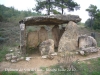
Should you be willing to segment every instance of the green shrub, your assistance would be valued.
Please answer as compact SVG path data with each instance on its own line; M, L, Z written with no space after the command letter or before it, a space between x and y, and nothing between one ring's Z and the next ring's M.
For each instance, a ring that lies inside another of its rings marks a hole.
M0 62L3 61L3 60L5 56L9 51L8 52L8 47L4 46L1 48L0 49Z
M14 71L6 72L8 71L3 71L2 70L1 75L20 75L18 72Z
M4 38L0 37L0 44L4 43L6 40L6 38Z
M1 28L0 31L5 31L5 28Z

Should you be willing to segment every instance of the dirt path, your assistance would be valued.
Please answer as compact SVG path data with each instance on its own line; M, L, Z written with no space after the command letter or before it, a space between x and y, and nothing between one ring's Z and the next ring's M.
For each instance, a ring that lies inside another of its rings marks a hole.
M5 61L1 62L0 65L0 71L7 70L14 70L19 69L20 71L20 69L24 71L26 70L27 72L30 68L30 70L36 69L40 69L40 67L48 67L54 65L58 63L57 59L59 58L56 56L55 57L53 60L46 59L42 59L41 56L37 55L33 55L30 57L34 57L29 61L21 61L16 63L12 63ZM87 56L76 55L76 58L80 60L79 61L85 60L91 58L93 58L100 57L100 50L98 53L94 53Z
M52 60L46 59L41 58L41 56L35 55L30 57L34 57L29 61L20 61L16 63L12 63L5 61L1 62L0 65L0 71L8 69L20 69L24 70L27 69L25 70L30 69L36 69L34 68L39 69L41 67L45 67L57 64L57 59L56 61L57 57L54 57L56 58Z

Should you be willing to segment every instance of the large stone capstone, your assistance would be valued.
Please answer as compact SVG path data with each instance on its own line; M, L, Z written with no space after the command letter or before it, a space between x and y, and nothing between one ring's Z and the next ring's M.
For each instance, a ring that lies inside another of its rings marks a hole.
M64 32L59 42L58 52L60 52L68 50L71 51L69 50L73 50L77 49L77 43L78 33L78 29L77 24L71 21L68 23L68 26L67 24Z

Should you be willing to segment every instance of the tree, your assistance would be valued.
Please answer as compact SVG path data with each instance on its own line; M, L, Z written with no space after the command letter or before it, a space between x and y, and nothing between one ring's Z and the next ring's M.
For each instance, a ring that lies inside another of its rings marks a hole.
M91 23L90 25L91 19L90 18L86 20L85 24L87 27L91 27Z
M88 9L85 10L88 11L90 18L91 19L89 19L84 23L89 27L91 27L91 29L100 29L100 10L96 8L98 7L96 6L91 4Z
M66 8L70 11L78 10L80 7L81 6L72 0L55 0L55 6L59 8L61 8L62 14L63 14L65 8L66 10Z
M0 22L4 21L17 22L25 17L30 16L35 16L42 15L37 13L30 11L32 10L23 11L19 11L17 10L13 7L7 7L3 5L0 5Z
M99 9L95 15L94 23L93 28L96 29L100 29L100 11Z
M91 30L93 28L93 24L94 22L95 16L97 12L98 11L97 6L91 4L88 9L85 10L88 11L90 18L91 16L90 20L90 24Z
M74 11L76 9L77 11L80 7L79 4L78 4L72 0L43 0L45 1L41 0L43 1L39 0L36 0L37 2L36 8L34 9L36 12L40 12L44 10L42 9L46 9L48 13L49 16L51 11L52 12L55 14L55 13L59 14L58 13L60 14L61 13L57 10L58 9L56 8L61 9L62 13L61 11L62 15L65 8L66 10L66 8L70 11Z
M40 12L44 9L46 9L47 12L48 10L48 15L50 15L50 8L54 8L51 6L54 5L50 3L55 3L50 1L52 0L36 0L37 4L35 9L32 9L39 13L42 13Z

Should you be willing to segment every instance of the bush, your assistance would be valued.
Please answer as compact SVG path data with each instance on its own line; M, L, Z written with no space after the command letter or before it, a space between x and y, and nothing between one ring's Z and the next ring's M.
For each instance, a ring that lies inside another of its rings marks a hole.
M4 46L2 47L0 47L0 62L3 61L3 60L5 56L8 52L8 47Z
M20 75L18 72L14 71L9 72L5 71L3 71L2 70L1 75Z
M4 43L6 40L6 38L4 38L0 37L0 44Z

